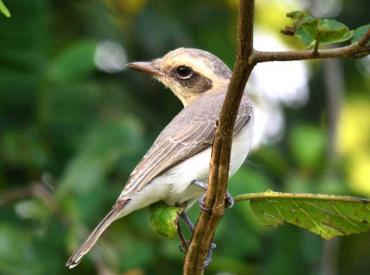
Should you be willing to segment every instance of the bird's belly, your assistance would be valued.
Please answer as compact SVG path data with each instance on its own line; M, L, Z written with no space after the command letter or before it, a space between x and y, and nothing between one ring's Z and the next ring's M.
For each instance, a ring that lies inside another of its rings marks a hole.
M250 148L252 144L253 134L253 128L254 118L252 115L248 123L233 140L232 147L230 162L229 175L230 177L236 173L244 162L249 152Z
M192 181L198 180L208 183L209 166L211 155L211 147L180 163L152 181L170 184L170 191L164 200L170 205L181 204L188 201L196 199L205 191L200 188L191 184ZM250 148L252 140L252 136L253 120L251 119L245 127L235 137L234 136L230 161L229 176L232 176L242 165L246 158Z

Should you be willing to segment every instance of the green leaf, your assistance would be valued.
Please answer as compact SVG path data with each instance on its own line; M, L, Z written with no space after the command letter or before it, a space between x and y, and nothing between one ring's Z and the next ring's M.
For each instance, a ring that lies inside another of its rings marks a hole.
M294 33L296 37L302 41L307 47L312 47L314 44L317 37L317 28L318 20L314 18L309 14L307 12L301 11L294 11L289 13L285 15L293 20L293 26L292 28Z
M353 36L353 32L344 24L335 20L329 19L319 19L317 28L319 36L320 43L327 43L329 44L334 43L338 43L343 42L348 40Z
M358 42L366 33L370 28L370 24L369 24L358 27L356 30L355 29L351 42L353 43ZM367 46L370 46L370 41L368 41Z
M172 239L177 236L178 226L178 216L184 209L180 207L173 207L169 206L163 202L159 202L150 206L151 211L151 215L150 220L151 224L155 231L161 235L165 236Z
M301 11L295 11L287 14L287 16L293 20L293 25L292 29L296 37L302 41L306 46L310 48L314 46L316 43L327 44L337 43L349 40L352 36L353 32L344 24L335 20L325 18L321 19L315 18L305 12Z
M287 17L293 19L295 24L301 24L310 22L314 20L314 19L309 13L302 11L294 11L286 14Z
M338 236L344 236L364 232L370 230L370 200L347 196L340 196L320 194L304 194L282 193L269 191L264 193L258 193L236 196L235 201L250 200L250 205L254 213L264 225L276 227L282 225L284 222L298 226L322 237L328 239Z
M5 16L9 18L10 16L11 18L11 15L8 9L5 5L2 0L0 0L0 12L4 14Z
M308 48L312 48L316 41L317 35L317 26L316 22L311 22L310 24L306 24L301 26L297 28L295 32L295 36L303 42Z

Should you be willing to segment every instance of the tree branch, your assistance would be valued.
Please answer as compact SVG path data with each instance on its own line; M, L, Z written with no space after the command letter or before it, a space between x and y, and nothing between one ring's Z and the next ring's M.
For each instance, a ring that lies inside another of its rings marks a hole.
M224 202L227 185L231 148L232 136L235 121L246 83L255 65L260 62L302 60L307 59L359 57L369 54L370 48L367 44L370 39L370 29L361 40L351 45L334 49L312 51L265 52L254 50L253 45L254 1L255 0L240 0L240 5L238 21L238 40L236 52L236 59L233 72L220 116L219 124L216 133L212 148L208 188L205 199L205 207L211 211L202 211L197 222L185 259L183 274L188 275L200 275L204 273L204 262L206 258L218 224L224 213ZM237 197L237 201L249 199L245 195Z
M8 191L4 192L0 195L0 206L11 204L18 201L33 198L38 198L44 202L50 209L55 210L56 208L56 204L53 198L52 192L50 189L50 185L46 185L46 183L41 181L42 182L36 182L30 185L30 186L12 189Z
M253 62L258 63L274 61L292 61L297 60L318 59L337 58L341 58L362 57L370 53L370 46L367 45L368 41L370 41L370 28L363 37L357 42L347 46L337 48L329 49L325 49L316 51L312 50L296 51L285 51L277 52L261 51L255 50L252 58Z
M240 0L240 6L238 24L238 41L236 55L236 60L232 77L230 82L221 113L218 127L212 149L208 189L205 198L205 207L212 210L202 212L196 225L192 238L191 243L185 258L184 269L184 275L203 274L204 270L204 262L215 233L218 224L224 213L224 202L227 185L231 146L233 129L238 110L247 80L255 64L251 59L253 52L253 34L254 0Z

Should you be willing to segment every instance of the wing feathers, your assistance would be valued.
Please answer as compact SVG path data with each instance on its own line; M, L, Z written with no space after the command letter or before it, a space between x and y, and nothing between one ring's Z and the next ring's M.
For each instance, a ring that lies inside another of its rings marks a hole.
M201 96L190 105L182 110L161 133L147 153L131 174L127 184L121 194L119 200L133 192L138 191L151 181L156 176L180 162L211 146L215 134L216 126L216 122L221 111L225 93L221 91L205 96ZM247 123L252 113L252 107L248 98L243 96L234 128L234 134L239 132Z

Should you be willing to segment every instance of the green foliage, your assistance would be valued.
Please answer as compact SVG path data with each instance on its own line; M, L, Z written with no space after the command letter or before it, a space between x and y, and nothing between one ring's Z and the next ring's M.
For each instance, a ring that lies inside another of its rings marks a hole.
M105 41L111 41L120 45L130 61L152 59L178 47L198 47L213 52L231 67L234 62L236 1L99 1L68 1L26 0L4 1L12 13L11 21L0 14L0 274L8 275L71 274L95 274L101 272L116 274L178 274L182 267L183 257L178 248L179 242L160 237L150 225L150 214L148 209L136 212L112 224L83 262L76 269L68 270L63 266L71 253L112 206L133 169L160 131L182 107L173 95L148 77L127 71L111 74L100 71L94 62L96 46ZM338 155L333 166L340 173L327 174L324 168L328 166L325 154L327 137L322 121L326 121L325 89L319 65L310 68L309 104L296 108L284 107L285 124L287 131L278 142L264 146L251 153L245 165L230 181L229 190L233 195L264 191L270 188L285 192L337 192L349 194L347 173L353 160ZM207 270L209 274L229 273L242 274L317 274L317 263L323 259L322 240L303 230L285 226L273 231L268 230L260 223L247 203L237 203L232 209L228 210L218 228L215 238L217 249L214 254L214 260ZM370 259L368 248L370 234L363 234L341 239L336 252L341 257L332 265L339 270L343 267L354 274L368 274ZM362 102L368 102L369 84L365 62L343 62L346 98L356 97ZM357 5L345 1L341 15L349 26L356 26L368 20L369 0ZM359 135L366 140L362 126L353 125L357 131L346 131L349 136ZM40 182L44 175L48 175L47 184L36 192L32 187ZM199 208L195 205L189 212L194 223L199 213ZM365 154L365 146L354 141L352 145ZM354 107L362 118L368 117L361 108ZM269 14L285 17L273 9ZM355 119L351 113L345 116L351 122ZM184 230L185 237L190 238L190 233Z
M3 274L27 274L28 271L30 275L31 274L36 274L37 269L33 263L36 260L37 254L32 246L32 242L30 236L24 235L21 229L11 225L7 224L2 224L0 227L0 244L1 242L0 251L0 267Z
M87 76L95 71L95 66L93 58L96 46L94 42L86 41L78 41L68 47L60 53L50 65L49 76L51 80L56 81L71 81L81 79Z
M10 17L11 15L8 9L5 5L2 0L0 0L0 12L4 14L6 17Z
M287 16L293 20L293 25L292 29L296 37L302 41L308 48L312 48L315 44L330 44L342 42L349 40L353 36L353 32L344 24L335 20L325 18L321 19L315 18L306 12L300 11L295 11L287 14Z
M185 209L177 207L170 207L163 202L159 202L150 206L151 216L150 220L151 224L155 231L161 235L165 236L174 240L177 236L178 222L179 217L177 216Z
M253 212L260 221L266 226L277 227L284 224L284 222L292 224L321 236L322 238L329 239L340 236L346 236L365 232L370 230L370 200L362 199L354 197L322 194L296 193L284 193L269 191L262 193L249 193L235 197L235 201L238 202L245 200L250 200L250 206ZM170 207L163 203L157 203L151 207L151 222L154 229L160 234L173 239L177 235L178 215L182 209L174 207Z
M295 162L303 168L312 170L313 168L318 167L323 160L323 154L325 147L326 143L326 139L324 135L321 130L313 126L307 125L301 125L291 130L289 138L289 142L291 153L295 160Z
M366 232L370 229L370 201L353 197L340 196L320 194L300 194L280 193L269 191L264 193L250 194L244 196L244 199L249 198L251 207L253 211L264 225L276 227L286 222L297 226L319 235L325 239L329 239L334 237Z
M75 158L71 160L61 181L59 192L66 192L85 193L94 188L101 182L114 165L122 156L131 154L135 152L136 145L140 144L140 130L136 122L125 118L124 120L104 125L100 125L87 135L86 139L83 141L84 147Z
M368 25L364 25L357 28L356 29L354 32L353 36L351 40L352 43L354 43L360 40L366 33L370 28L370 24L366 24ZM367 45L370 46L370 41L368 41Z

